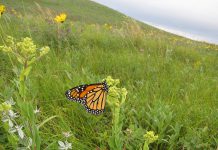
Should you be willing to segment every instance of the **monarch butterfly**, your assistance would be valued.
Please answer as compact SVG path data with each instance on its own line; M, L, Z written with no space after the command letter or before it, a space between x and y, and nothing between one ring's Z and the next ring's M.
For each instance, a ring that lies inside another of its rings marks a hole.
M103 113L104 111L106 99L109 89L108 85L107 84L105 80L104 82L100 83L90 84L80 85L71 89L67 90L65 94L66 96L69 100L78 102L82 104L86 108L87 112L97 115Z

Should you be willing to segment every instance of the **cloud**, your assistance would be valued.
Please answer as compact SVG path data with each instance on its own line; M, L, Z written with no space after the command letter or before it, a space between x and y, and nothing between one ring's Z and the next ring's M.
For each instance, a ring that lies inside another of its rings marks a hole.
M150 22L171 28L191 33L195 34L199 34L199 36L203 36L204 34L208 36L209 34L213 37L218 38L218 0L182 0L184 1L176 0L119 0L93 0L105 5L122 12L130 16L145 22Z

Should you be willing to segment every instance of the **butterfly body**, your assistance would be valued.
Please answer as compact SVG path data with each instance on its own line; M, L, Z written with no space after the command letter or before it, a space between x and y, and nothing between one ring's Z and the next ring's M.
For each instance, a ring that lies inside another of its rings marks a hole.
M87 84L78 86L71 89L67 91L66 92L65 94L66 96L69 100L81 103L86 108L87 112L97 115L98 114L100 114L104 112L104 110L107 94L109 90L109 88L106 82L107 81L105 81L101 83L91 84Z

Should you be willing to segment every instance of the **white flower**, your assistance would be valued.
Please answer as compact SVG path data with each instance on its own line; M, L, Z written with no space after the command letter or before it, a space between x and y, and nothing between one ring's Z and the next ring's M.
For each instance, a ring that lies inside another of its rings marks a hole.
M63 135L67 138L71 136L70 131L66 132L62 132Z
M27 149L31 149L32 143L32 139L29 137Z
M18 117L17 113L14 113L13 110L9 110L8 113L9 117L12 119L17 118Z
M9 131L11 133L15 133L17 131L16 128L10 128Z
M22 139L24 138L24 132L22 130L23 126L17 126L19 125L15 126L15 127L10 129L9 132L13 133L18 132L19 137Z
M2 122L5 122L3 123L8 122L10 128L12 128L14 126L13 121L13 119L18 117L17 113L15 113L11 110L7 111L9 112L3 112L2 115Z
M72 143L68 143L68 141L62 142L63 141L58 141L59 146L59 150L65 150L72 149Z
M4 115L2 117L2 122L5 122L3 123L8 122L10 128L12 128L14 124L13 123L11 119L8 117L10 116Z
M23 139L24 137L24 132L22 130L23 126L17 126L17 131L20 138Z
M8 121L9 121L10 118L6 115L5 114L4 112L2 115L2 122L4 122L4 123Z
M9 119L8 121L10 129L11 128L14 126L14 125L12 121L12 120Z
M17 102L14 102L13 98L11 98L5 102L8 104L13 105L17 104L15 103Z
M35 114L40 113L40 108L39 110L36 106L36 109L34 111Z

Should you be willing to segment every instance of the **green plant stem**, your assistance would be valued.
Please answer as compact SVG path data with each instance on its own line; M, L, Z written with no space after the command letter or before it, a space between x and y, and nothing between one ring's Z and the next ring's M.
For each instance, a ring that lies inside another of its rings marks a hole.
M25 102L26 87L25 83L27 76L26 78L25 72L28 67L28 63L27 60L25 60L23 68L20 74L20 79L19 80L20 82L19 89L21 96L22 97L24 102Z
M122 128L122 124L120 120L120 107L118 107L114 105L112 109L113 114L112 125L113 123L112 131L112 135L110 139L110 143L109 144L111 149L122 150L123 144L121 134L122 130L121 132Z
M61 47L60 42L60 26L58 22L57 27L57 36L58 48L57 52L59 53L60 49L60 45Z
M149 147L147 142L145 141L143 148L143 150L149 150Z
M115 128L116 130L119 124L119 120L120 116L119 117L120 109L120 108L115 106L113 109L114 109L113 112L114 110L113 117L113 125Z

